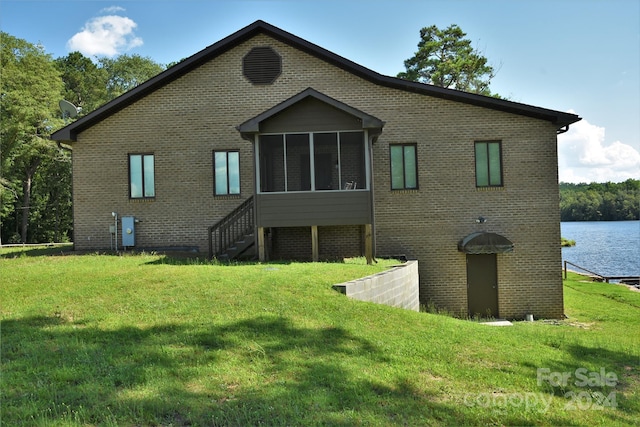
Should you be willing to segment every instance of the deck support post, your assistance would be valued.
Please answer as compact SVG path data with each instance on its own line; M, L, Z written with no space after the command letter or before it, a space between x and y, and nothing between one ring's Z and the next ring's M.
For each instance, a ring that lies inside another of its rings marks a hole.
M373 263L373 241L372 224L365 224L364 227L365 254L366 261L369 265Z
M258 254L258 258L260 262L265 262L266 260L265 243L265 228L263 227L258 227L257 230L257 236Z
M318 262L319 260L319 254L318 233L318 226L313 225L315 226L311 226L311 230L312 250L312 261L314 262Z

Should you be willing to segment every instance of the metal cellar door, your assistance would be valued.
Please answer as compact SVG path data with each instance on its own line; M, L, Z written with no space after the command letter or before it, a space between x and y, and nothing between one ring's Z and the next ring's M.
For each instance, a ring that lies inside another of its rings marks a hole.
M469 316L494 317L498 317L497 271L497 260L495 254L468 254L466 258L467 260L467 289Z

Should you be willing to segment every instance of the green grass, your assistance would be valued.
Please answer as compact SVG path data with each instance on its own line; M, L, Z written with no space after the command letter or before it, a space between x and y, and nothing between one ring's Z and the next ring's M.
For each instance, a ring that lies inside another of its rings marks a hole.
M222 265L150 254L119 256L90 254L54 256L60 249L0 249L1 355L1 425L49 426L120 425L206 426L225 425L633 425L640 416L640 294L617 285L581 282L581 276L571 274L565 284L566 321L516 322L512 327L494 327L441 315L412 312L348 299L330 288L332 284L377 272L392 264L367 266L362 259L341 263L289 263ZM606 385L580 383L582 376L592 377L602 371L617 378ZM572 378L561 384L538 379L539 368L551 376L569 372Z

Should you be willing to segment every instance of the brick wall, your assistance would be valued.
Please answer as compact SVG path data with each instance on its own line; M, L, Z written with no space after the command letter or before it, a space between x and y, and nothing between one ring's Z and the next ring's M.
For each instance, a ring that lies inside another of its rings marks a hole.
M364 245L363 226L353 225L351 226L322 226L318 227L318 234L319 256L320 260L337 260L346 257L358 257L364 255Z
M516 244L512 254L498 255L499 315L506 318L517 318L531 312L538 318L563 316L555 126L545 121L378 86L261 34L196 69L79 134L73 146L75 245L77 249L109 248L111 212L138 217L136 241L139 247L192 246L207 251L207 228L254 193L253 145L240 138L236 126L309 87L385 121L385 128L372 148L376 254L404 254L419 261L420 299L462 314L467 312L465 255L457 251L456 242L471 232L482 230L502 234ZM493 191L475 189L473 141L478 140L502 140L504 187ZM420 188L412 191L390 191L389 143L417 143ZM242 58L253 46L272 46L282 58L283 72L273 85L254 86L242 76ZM239 149L241 165L241 197L213 197L212 151L218 149ZM129 200L127 153L153 153L155 157L156 198L151 201ZM295 254L311 255L310 231L298 232L301 251ZM324 244L322 227L319 231L321 253L333 254L337 250ZM488 221L477 225L474 219L481 215Z
M318 227L319 260L323 261L327 260L332 261L348 257L356 257L363 256L363 234L362 226L353 225L349 226L322 226ZM311 227L283 227L271 229L269 237L270 259L277 260L283 259L302 260L308 260L312 258Z
M311 231L310 227L283 227L281 228L274 228L270 229L269 241L270 247L269 259L274 260L280 260L284 259L293 260L310 260L312 257L312 244Z

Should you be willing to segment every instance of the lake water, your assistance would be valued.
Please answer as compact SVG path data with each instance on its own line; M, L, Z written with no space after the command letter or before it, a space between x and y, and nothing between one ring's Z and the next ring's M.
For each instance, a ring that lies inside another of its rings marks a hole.
M640 276L640 221L601 221L597 222L561 222L561 236L577 243L574 247L562 248L562 255L563 259L604 276ZM569 265L570 269L576 270Z

